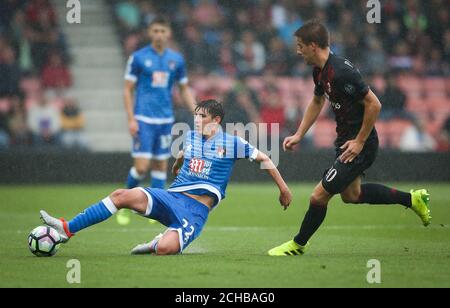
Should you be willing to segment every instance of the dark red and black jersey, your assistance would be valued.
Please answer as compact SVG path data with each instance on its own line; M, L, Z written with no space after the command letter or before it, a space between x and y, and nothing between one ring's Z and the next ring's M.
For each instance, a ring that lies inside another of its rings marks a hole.
M334 113L337 124L336 132L338 136L336 140L336 146L340 146L347 141L355 138L360 131L364 116L364 109L363 100L370 90L363 80L358 69L348 60L331 53L323 69L316 67L314 68L313 75L315 86L314 94L317 96L324 96L329 100ZM377 136L375 128L370 134L369 138L373 138Z

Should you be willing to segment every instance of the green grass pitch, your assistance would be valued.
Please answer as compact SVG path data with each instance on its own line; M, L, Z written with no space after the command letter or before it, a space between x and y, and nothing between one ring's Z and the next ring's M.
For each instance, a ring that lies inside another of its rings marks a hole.
M41 224L38 210L45 209L52 215L69 219L91 204L103 198L114 189L115 185L53 186L0 186L0 287L215 287L264 287L450 287L450 184L394 184L400 189L427 187L431 193L432 225L428 228L422 227L417 216L400 206L378 206L344 205L338 197L332 200L325 223L312 240L310 249L305 256L273 258L266 255L269 249L290 239L296 234L308 206L308 200L313 184L291 184L295 200L288 211L283 211L277 202L278 195L276 187L266 184L234 184L229 187L226 200L212 212L203 233L182 255L165 257L129 255L130 249L139 243L149 240L165 228L159 224L150 225L144 218L133 216L132 223L126 227L117 226L115 218L79 233L52 258L37 258L30 253L27 246L27 236L30 230ZM65 278L69 270L66 266L70 259L79 259L81 266L81 284L69 284ZM369 284L366 279L368 271L367 262L372 259L380 260L381 267L381 284Z

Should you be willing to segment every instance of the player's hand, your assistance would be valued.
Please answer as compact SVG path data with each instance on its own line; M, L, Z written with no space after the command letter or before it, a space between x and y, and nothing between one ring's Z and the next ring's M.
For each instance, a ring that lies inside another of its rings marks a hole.
M285 152L288 151L293 151L295 146L296 145L301 141L301 137L297 135L294 135L286 138L285 139L283 143L283 149Z
M286 189L281 191L279 199L281 206L285 207L284 208L284 210L288 210L287 209L292 201L292 194L289 189Z
M180 166L177 166L179 165L175 163L172 167L172 173L174 176L178 176L180 170Z
M129 121L128 125L129 127L129 131L132 137L136 137L139 130L139 126L137 121L133 119L134 120Z
M339 158L344 164L349 163L350 163L359 155L362 150L364 146L364 142L359 141L355 139L356 140L350 140L345 143L340 149L345 150L341 155Z

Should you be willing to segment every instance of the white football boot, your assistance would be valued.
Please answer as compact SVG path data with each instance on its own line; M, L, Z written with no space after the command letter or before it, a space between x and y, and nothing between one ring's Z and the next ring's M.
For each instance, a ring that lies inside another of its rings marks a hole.
M137 245L136 247L132 249L131 254L133 255L137 255L152 254L156 253L155 247L156 245L159 241L162 238L163 234L160 234L156 236L151 242Z
M69 239L75 234L71 234L68 228L68 223L63 219L58 219L51 216L46 212L42 209L40 212L40 217L46 225L47 225L55 229L58 233L59 234L61 239L61 243L65 243L69 241Z

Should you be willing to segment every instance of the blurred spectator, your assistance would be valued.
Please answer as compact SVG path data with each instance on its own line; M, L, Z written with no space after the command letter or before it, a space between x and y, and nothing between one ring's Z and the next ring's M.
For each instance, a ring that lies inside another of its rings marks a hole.
M31 45L31 53L34 66L40 72L47 59L48 53L51 49L57 46L65 51L66 49L65 43L62 35L60 34L56 20L56 14L48 0L34 0L28 4L26 12L26 19L28 27L27 30L27 36Z
M28 72L32 71L33 67L33 63L31 53L31 47L28 38L30 31L26 24L25 18L25 14L22 10L17 11L11 24L10 34L18 51L18 64L22 72Z
M448 29L445 33L443 42L444 58L445 63L450 63L450 29Z
M49 0L30 0L25 10L27 23L32 27L37 26L44 20L47 20L52 27L56 26L57 22L56 14Z
M279 133L283 132L285 129L285 109L282 103L281 96L278 89L272 86L269 86L263 95L262 100L263 104L261 110L261 119L262 123L268 124L268 128L267 132L270 137L271 134L271 124L279 123Z
M16 56L14 51L12 47L7 45L0 49L0 97L20 95L19 87L20 75L20 70L16 62Z
M9 135L9 130L8 123L11 111L10 112L11 107L11 103L9 99L0 99L0 150L4 149L9 147L10 140Z
M208 46L201 36L201 32L195 26L191 25L185 29L185 37L184 46L187 46L185 57L186 57L188 66L190 70L199 71L203 73L211 70L213 66L214 56L209 50Z
M368 50L363 68L367 73L372 74L381 74L385 73L387 69L386 64L386 56L383 49L381 40L375 38L368 41Z
M440 134L438 138L438 143L437 148L436 150L440 152L446 152L450 151L450 116L449 116L444 123Z
M444 76L449 74L448 67L448 62L447 64L443 64L443 56L441 52L438 48L434 48L429 52L430 56L428 62L427 60L426 69L426 74L429 76Z
M408 71L412 69L413 65L413 58L411 57L410 48L406 41L402 40L404 41L399 41L395 47L393 53L389 59L389 63L392 70L396 72L401 71Z
M284 43L280 38L274 37L270 42L268 55L267 60L266 70L270 70L279 76L288 75L293 64L291 60L292 59L290 50L287 49Z
M216 24L221 18L221 13L215 1L205 0L198 0L192 13L195 20L200 26L208 28Z
M27 125L27 121L25 113L23 106L18 98L13 98L12 103L13 112L9 122L9 127L11 135L11 144L15 146L19 146L28 145L31 143L30 137L30 133Z
M54 50L49 54L48 61L44 67L42 73L42 83L45 88L50 88L56 90L62 90L72 86L72 78L71 73L68 67L64 64L63 59L61 55L57 50Z
M406 0L406 8L405 12L403 16L403 21L406 28L413 31L418 32L422 32L426 30L428 26L428 20L426 16L422 12L422 8L419 1L415 0Z
M237 123L241 123L245 125L251 122L256 123L260 122L259 114L260 104L259 99L255 91L251 90L246 83L245 78L240 78L242 79L237 80L234 86L230 92L226 95L225 100L225 104L227 111L226 118L226 122Z
M140 2L140 9L141 13L142 27L146 28L150 25L153 20L157 15L156 11L152 3L148 1L144 1Z
M23 0L4 0L0 1L0 33L2 29L8 29L11 21L18 10L23 7Z
M119 22L119 25L123 33L127 33L134 30L138 29L141 23L141 17L138 4L136 0L129 0L127 1L122 1L117 4L115 8L115 12Z
M296 12L290 11L287 14L287 19L286 23L279 28L279 34L281 38L287 46L291 46L295 43L295 38L293 34L298 28L302 26L303 22Z
M410 152L425 152L434 151L436 148L436 142L424 129L423 125L422 120L418 119L419 120L414 121L412 125L405 130L402 136L400 141L399 148L401 151Z
M379 118L382 120L400 119L404 119L414 121L414 116L406 110L406 103L407 97L405 93L398 87L395 75L390 75L385 78L387 83L383 93L380 97L380 100L382 104L381 112Z
M74 99L70 98L66 98L64 101L64 105L61 114L61 124L62 132L61 137L62 145L68 148L72 148L87 149L87 141L83 131L85 124L85 118L79 107Z
M240 74L260 74L265 66L266 58L265 51L263 45L259 42L255 40L255 36L253 32L249 31L245 31L242 35L240 41L236 43L235 48L237 56L237 66Z
M61 124L60 113L58 109L54 106L49 103L46 98L42 98L38 103L30 107L28 111L28 120L27 118L28 125L32 134L33 142L36 146L51 145L56 145L59 143L59 139L61 131Z
M233 33L230 31L225 31L222 36L222 42L223 48L219 48L219 72L225 75L230 76L234 76L237 72L237 68L235 64L236 53L232 46L233 46L234 40Z
M397 44L402 38L402 30L400 21L396 19L391 19L387 21L386 33L383 34L384 47L386 51L390 54L394 53L394 49Z

